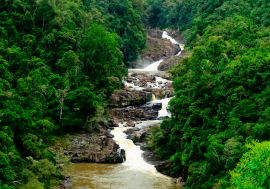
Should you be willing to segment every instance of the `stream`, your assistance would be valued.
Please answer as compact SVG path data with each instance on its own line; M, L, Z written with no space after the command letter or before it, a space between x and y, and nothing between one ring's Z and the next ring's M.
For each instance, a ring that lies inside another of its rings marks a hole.
M115 127L110 133L114 135L114 139L120 146L120 148L126 150L126 161L121 164L90 163L79 163L81 164L74 163L67 167L67 172L72 178L73 185L71 189L179 189L182 187L174 183L175 179L164 175L158 172L153 165L151 165L145 162L142 156L143 151L139 148L141 147L135 145L132 140L126 139L127 135L123 132L132 127L126 127L125 123L119 125L119 127ZM150 74L159 73L165 73L162 71L158 71L157 68L163 59L152 63L143 69L129 69L129 74L133 72L150 73ZM162 108L158 113L158 117L169 116L171 115L167 110L168 104L171 98L163 98L165 99L156 100L154 94L151 103L162 103ZM136 127L141 128L157 123L162 122L159 120L154 120L150 121L145 121L137 122ZM162 86L158 83L159 81L166 82L172 82L170 81L156 76L156 83L148 83L148 87L155 88L159 88ZM183 46L170 37L167 32L163 32L163 38L169 39L172 43L177 44L183 49ZM134 90L142 90L146 88L135 86L134 84L124 81L126 86L132 86ZM176 56L182 52L180 51Z

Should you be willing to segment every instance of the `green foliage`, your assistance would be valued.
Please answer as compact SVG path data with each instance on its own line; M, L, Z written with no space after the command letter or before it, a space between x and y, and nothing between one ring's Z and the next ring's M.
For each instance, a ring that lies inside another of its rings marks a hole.
M233 171L230 171L232 186L229 188L237 188L241 189L248 188L261 188L261 189L265 188L269 188L270 168L269 163L270 165L269 156L270 156L269 151L270 142L264 142L261 143L255 142L246 146L251 149L249 151L243 155L236 167Z
M114 159L114 157L106 157L106 159L108 162L112 162Z
M263 0L255 1L235 1L231 0L215 1L211 0L203 1L172 1L145 1L146 5L150 3L146 10L149 14L149 25L162 27L170 27L176 29L180 29L187 38L187 46L192 52L192 56L185 59L171 70L175 92L175 97L170 102L171 119L165 119L161 125L161 130L154 135L155 141L154 145L160 157L173 160L174 171L185 171L188 187L193 188L226 188L230 186L229 180L231 176L228 172L234 169L241 158L247 151L246 145L255 139L261 142L269 139L270 135L269 129L270 119L269 109L270 105L269 96L270 89L269 66L270 56L268 43L270 34L267 2Z
M9 186L5 184L3 185L1 184L1 180L0 182L0 189L14 189L14 187L13 186Z
M106 120L108 116L106 105L111 93L120 87L122 77L128 74L125 65L136 59L139 51L145 47L145 33L141 19L143 12L142 6L140 2L130 0L122 1L115 0L111 1L65 0L49 1L45 0L35 1L10 1L0 0L0 179L5 187L28 188L50 188L58 184L62 177L59 172L59 164L63 159L56 154L45 150L52 142L54 138L65 135L67 133L94 128L95 123Z

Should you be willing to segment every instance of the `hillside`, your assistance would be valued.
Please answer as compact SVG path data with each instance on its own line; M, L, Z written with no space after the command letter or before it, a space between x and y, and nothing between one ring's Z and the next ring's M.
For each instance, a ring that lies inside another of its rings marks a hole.
M0 7L0 180L4 188L15 188L28 189L51 188L58 185L64 177L60 174L61 166L65 158L51 151L46 150L57 138L66 134L81 131L92 131L96 122L107 121L108 113L106 107L107 101L112 92L120 88L122 77L127 75L126 65L137 58L140 50L145 48L146 34L141 18L144 10L140 1L100 1L76 0L50 1L46 0L34 1L8 1L0 0Z
M192 52L192 56L186 58L171 70L176 97L170 101L170 109L172 117L164 120L160 127L160 131L155 134L153 141L156 146L156 150L159 156L173 161L174 172L180 172L190 188L269 188L266 180L270 178L268 172L258 176L262 164L258 163L259 155L250 159L250 164L237 164L238 162L247 161L241 159L246 152L255 153L252 146L259 146L254 141L260 142L269 140L270 134L269 130L270 118L270 101L269 97L270 91L270 74L269 31L270 19L268 13L269 2L263 0L255 1L240 1L226 0L214 1L210 0L204 1L191 1L187 0L179 1L168 1L148 0L146 10L149 16L147 24L153 27L179 29L187 40L186 49ZM265 155L260 161L267 162L270 155ZM268 147L264 144L261 149L267 151ZM251 175L257 175L258 179L253 179ZM250 170L245 173L244 169Z

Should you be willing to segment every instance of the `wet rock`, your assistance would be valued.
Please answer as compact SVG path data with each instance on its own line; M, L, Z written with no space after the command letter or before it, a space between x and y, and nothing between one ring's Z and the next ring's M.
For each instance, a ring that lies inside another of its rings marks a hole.
M119 127L119 126L116 120L112 119L110 120L109 121L109 127Z
M164 82L160 81L159 80L158 84L162 84Z
M154 103L152 106L153 109L158 110L162 109L162 103Z
M174 174L174 171L172 167L173 167L173 162L169 160L164 160L166 161L163 161L159 163L156 166L155 164L155 168L158 169L156 170L165 175L166 175L176 178L180 177L180 175L181 177L180 172L175 172Z
M135 123L132 121L128 121L126 124L131 127L135 127Z
M146 162L152 165L156 165L161 162L161 159L156 156L154 151L151 151L147 150L149 151L144 151L142 154L142 156Z
M80 163L84 162L84 159L81 157L72 157L71 160L72 163Z

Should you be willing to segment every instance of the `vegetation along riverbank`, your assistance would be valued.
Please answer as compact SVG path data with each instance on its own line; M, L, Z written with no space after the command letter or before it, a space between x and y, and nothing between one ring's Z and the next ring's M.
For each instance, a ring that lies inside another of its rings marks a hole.
M270 31L269 2L265 0L250 1L246 0L119 0L40 0L36 1L14 0L0 0L0 189L38 189L58 187L66 177L62 174L63 165L71 159L75 162L89 161L107 163L120 163L116 170L125 170L125 165L135 168L132 157L136 157L142 164L138 148L125 137L132 140L146 150L144 157L157 166L157 170L171 176L180 177L187 189L232 188L269 188L270 184L269 158L270 116ZM174 188L170 179L155 173L153 167L145 166L151 174L134 171L145 182L150 174L151 182L143 186L135 178L134 187L142 187L154 188L158 186ZM143 121L160 121L151 127ZM137 127L129 130L123 126ZM157 178L161 178L163 185L159 184ZM127 68L137 69L129 73ZM123 131L127 132L127 136L122 135Z

